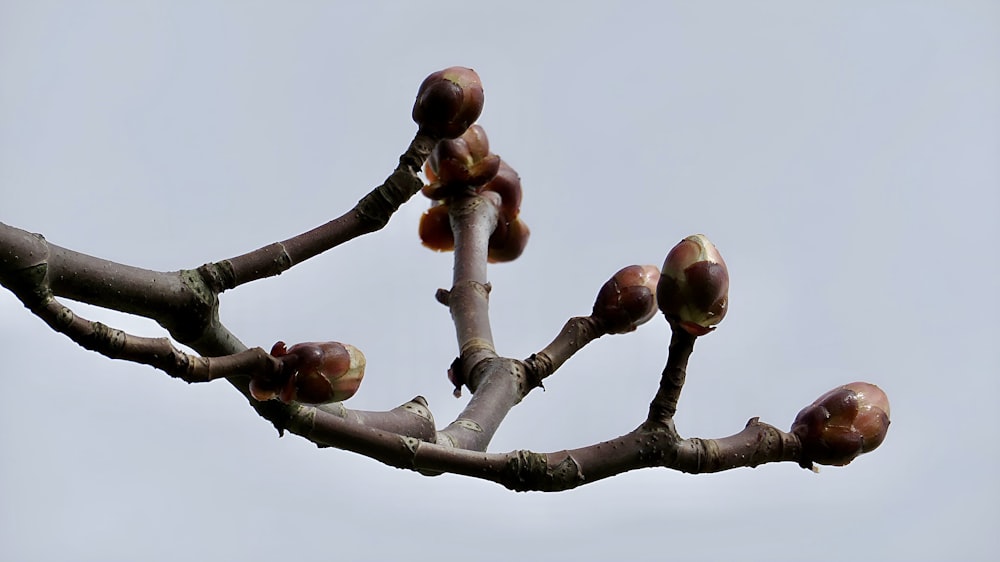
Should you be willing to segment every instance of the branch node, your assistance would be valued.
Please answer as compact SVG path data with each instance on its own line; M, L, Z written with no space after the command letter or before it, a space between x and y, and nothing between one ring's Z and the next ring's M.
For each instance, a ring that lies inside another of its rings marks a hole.
M160 325L167 329L175 340L182 343L193 342L202 337L217 317L218 299L218 293L213 288L212 283L204 274L205 267L178 271L180 280L191 296L184 302L185 308L162 318L157 318Z
M481 433L483 430L482 426L474 420L468 419L459 418L450 424L451 425L459 426L474 432Z
M506 465L507 477L502 483L508 488L515 491L531 491L535 490L554 491L560 491L576 487L586 481L579 464L571 454L567 453L559 463L553 466L549 466L549 455L525 450L519 450L511 454Z
M208 287L215 293L219 293L236 287L236 277L234 269L230 260L224 260L219 262L203 264L198 270Z
M425 399L421 396L418 396L413 399L402 406L404 410L425 419L429 420L433 419Z
M401 441L406 449L410 451L411 455L416 455L418 449L421 443L420 440L412 437L400 436Z

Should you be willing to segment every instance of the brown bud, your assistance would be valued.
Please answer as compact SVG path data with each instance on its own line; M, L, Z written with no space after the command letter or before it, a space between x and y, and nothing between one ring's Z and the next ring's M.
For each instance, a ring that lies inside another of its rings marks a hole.
M453 230L450 223L449 206L444 204L438 204L429 208L421 217L418 230L421 241L424 246L435 251L453 251L455 243Z
M478 75L472 69L461 67L451 67L431 74L424 80L419 89L412 112L412 118L418 124L421 133L437 138L455 138L463 134L466 130L479 116L483 108L484 96L482 85Z
M310 342L297 344L286 349L284 342L277 342L271 350L271 355L283 359L288 375L279 388L275 388L275 381L252 379L250 385L251 394L258 400L277 398L286 403L295 401L308 404L320 404L346 400L356 393L364 376L365 356L354 346L337 342Z
M517 218L522 198L522 189L519 174L505 161L501 160L497 172L494 177L483 186L483 191L491 191L496 193L501 197L500 212L500 220L508 223L513 221Z
M844 466L860 455L878 447L885 438L890 423L888 398L880 388L870 383L854 382L829 391L798 413L790 430L801 439L805 460L827 465Z
M423 188L424 195L432 199L439 200L468 191L472 188L481 186L495 176L500 164L500 157L490 153L488 139L482 127L478 125L472 125L463 135L455 139L447 139L439 141L428 159L425 170L431 183Z
M526 224L518 217L508 224L504 224L501 217L498 223L497 228L491 236L488 245L488 263L508 262L517 259L523 252L530 236L530 231Z
M657 310L655 293L660 274L656 266L631 265L620 270L601 287L593 308L592 316L602 320L607 333L616 334L631 332L651 318Z
M669 252L664 262L656 292L659 308L671 323L696 336L706 335L724 318L728 309L729 274L726 265L717 249L704 235L698 234L685 238Z

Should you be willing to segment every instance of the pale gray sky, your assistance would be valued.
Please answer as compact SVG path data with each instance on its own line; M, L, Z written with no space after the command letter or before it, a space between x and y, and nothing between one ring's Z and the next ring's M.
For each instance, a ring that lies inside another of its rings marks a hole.
M0 291L0 372L0 558L10 560L261 560L292 556L310 559L522 559L845 560L988 560L1000 551L995 408L1000 370L997 330L1000 226L1000 5L995 2L367 2L0 2L0 221L45 235L54 244L162 271L197 266L286 238L341 214L389 173L415 131L409 110L423 76L449 65L472 66L487 89L482 118L493 148L521 173L525 190L522 214L534 234L522 259L491 268L493 330L501 353L521 358L543 347L570 316L589 313L597 289L619 266L659 262L687 234L705 232L723 252L732 276L731 311L717 332L698 341L677 419L684 436L716 437L735 433L752 415L786 429L798 410L828 389L858 379L880 384L891 400L893 425L882 448L844 468L824 468L817 476L788 463L697 477L663 470L639 471L561 494L516 494L490 483L454 476L427 478L293 437L279 438L226 383L189 386L148 368L105 359L48 330L6 291ZM426 201L416 198L402 209L385 230L223 297L222 319L248 345L331 339L357 344L368 357L367 377L349 407L386 410L422 393L442 426L465 404L453 398L444 373L456 350L450 318L432 294L451 280L451 256L422 249L415 232ZM664 361L668 330L658 318L634 334L597 340L512 411L490 450L552 450L585 445L630 431L643 419ZM153 323L79 308L80 312L146 336L163 333Z

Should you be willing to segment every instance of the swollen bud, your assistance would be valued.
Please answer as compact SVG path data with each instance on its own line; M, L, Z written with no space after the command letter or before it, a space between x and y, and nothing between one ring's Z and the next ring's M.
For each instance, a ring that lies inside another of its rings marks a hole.
M422 243L425 247L439 252L452 251L455 245L454 234L450 223L449 206L444 204L438 204L431 207L421 216L419 224L418 231Z
M510 262L518 258L523 252L530 236L530 230L524 221L519 217L509 223L505 224L500 216L496 229L489 239L488 246L488 263Z
M801 439L805 460L826 465L844 466L860 455L873 450L881 444L885 437L889 426L889 403L886 395L878 386L864 382L854 382L829 391L798 413L790 430Z
M284 342L277 342L271 350L271 356L282 358L287 372L291 372L283 382L252 379L250 385L251 395L258 400L277 398L286 404L295 401L308 404L321 404L346 400L356 393L364 376L365 356L354 346L337 342L312 342L296 344L286 349Z
M496 175L500 165L500 157L490 153L488 139L483 128L478 125L472 125L459 138L440 140L431 153L425 166L426 174L431 183L423 188L424 195L435 200L441 200L483 185Z
M488 247L488 262L494 263L511 261L519 257L523 252L530 236L530 231L526 223L519 217L519 213L522 196L522 189L519 174L508 164L501 159L498 171L492 179L483 186L482 192L490 191L500 196L499 213L496 227L489 240Z
M655 293L660 274L657 268L651 265L631 265L620 270L601 287L593 308L592 317L602 320L607 333L618 334L630 332L649 320L655 313L657 309Z
M669 252L664 262L656 292L658 307L670 322L695 336L708 334L724 317L728 309L729 274L726 265L717 249L704 235L698 234L685 238Z
M496 193L501 197L500 212L500 220L505 223L513 222L518 216L522 197L522 189L519 174L505 161L501 159L497 173L483 187L483 191L491 191Z
M418 125L421 133L437 138L456 138L463 134L466 130L479 116L483 108L484 94L480 78L472 69L461 67L451 67L431 74L424 80L419 89L412 112L412 118Z

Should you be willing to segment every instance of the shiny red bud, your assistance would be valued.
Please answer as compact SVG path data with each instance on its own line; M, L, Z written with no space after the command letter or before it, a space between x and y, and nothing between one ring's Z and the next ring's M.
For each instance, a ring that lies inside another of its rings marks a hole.
M455 138L463 134L466 130L480 116L484 102L484 94L480 78L472 69L461 67L451 67L431 74L424 80L418 90L411 117L418 125L421 133L437 138Z
M271 350L272 355L283 359L288 373L284 381L267 381L255 378L251 380L250 389L254 398L258 400L277 398L285 403L298 402L309 404L320 404L346 400L356 393L363 377L366 362L362 352L353 346L336 342L310 342L297 344L286 349L284 342L277 342Z
M489 241L488 250L488 263L508 262L518 258L523 252L530 236L530 231L525 223L518 217L508 224L503 224L501 220Z
M454 235L450 222L448 205L439 204L431 207L421 216L418 230L421 241L424 246L435 251L453 251L455 244Z
M601 320L607 333L616 334L631 332L651 318L657 310L655 293L660 274L656 266L631 265L620 270L601 287L595 302L592 313L593 317Z
M870 383L854 382L829 391L798 413L790 430L801 439L805 460L827 465L843 466L848 464L858 456L875 449L884 441L890 423L888 398L880 388Z
M501 198L500 210L501 214L501 220L508 223L514 221L518 216L522 198L522 190L520 178L516 171L505 161L501 160L497 172L494 177L483 186L483 191L491 191L497 193Z
M474 191L495 176L500 164L500 157L489 152L489 143L484 129L478 125L473 125L461 136L454 139L447 139L439 141L430 155L425 168L429 170L428 178L434 177L430 184L422 190L425 196L437 200Z
M728 310L729 273L725 263L715 246L704 235L699 234L686 237L668 253L663 265L656 293L659 308L673 324L696 336L708 334L724 318Z

